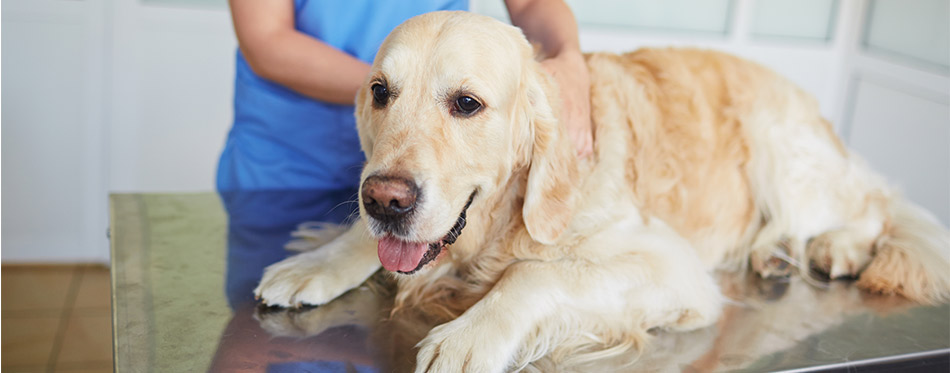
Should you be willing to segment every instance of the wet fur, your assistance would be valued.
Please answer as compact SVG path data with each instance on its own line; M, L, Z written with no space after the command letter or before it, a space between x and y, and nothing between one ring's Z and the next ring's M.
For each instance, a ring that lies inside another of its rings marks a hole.
M579 161L558 119L557 87L541 69L520 30L470 13L438 12L417 17L398 27L380 49L369 80L385 77L398 93L386 109L374 108L367 83L357 97L357 120L368 162L362 174L393 173L412 176L423 189L426 201L414 218L412 239L432 240L445 234L473 189L478 192L461 236L438 261L413 276L399 276L394 312L412 310L442 321L420 344L417 370L499 370L519 368L545 355L561 361L593 359L644 346L649 328L687 330L709 325L719 317L722 299L709 273L716 269L772 271L776 255L794 260L803 271L811 263L835 277L859 276L858 286L877 292L898 294L923 303L944 302L950 293L950 235L925 211L906 202L839 141L812 97L769 69L719 52L684 49L645 49L622 55L598 53L588 55L596 153ZM340 292L322 288L350 289L368 276L377 233L363 221L325 248L289 259L268 270L257 292L269 304L324 303ZM466 120L449 115L443 97L460 87L483 99L487 110ZM328 266L360 268L352 274Z

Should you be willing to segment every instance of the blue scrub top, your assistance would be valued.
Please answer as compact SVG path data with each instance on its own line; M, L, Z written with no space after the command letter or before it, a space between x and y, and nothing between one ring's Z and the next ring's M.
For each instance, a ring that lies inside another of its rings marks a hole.
M337 105L314 100L255 75L238 49L236 56L236 72L234 96L234 121L218 165L217 190L306 189L320 189L333 190L357 187L364 158L355 128L354 107L350 105ZM295 29L320 40L365 62L372 63L379 46L393 28L415 15L438 10L463 10L468 8L468 0L422 0L406 1L384 0L295 0Z

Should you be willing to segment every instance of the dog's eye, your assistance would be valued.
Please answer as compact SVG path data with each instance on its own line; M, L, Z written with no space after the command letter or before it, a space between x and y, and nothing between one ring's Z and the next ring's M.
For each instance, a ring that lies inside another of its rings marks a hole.
M474 114L482 105L475 99L469 96L462 96L455 100L455 108L457 113L461 114L466 116Z
M374 83L371 87L375 103L380 106L385 106L388 102L390 94L387 87L379 83Z

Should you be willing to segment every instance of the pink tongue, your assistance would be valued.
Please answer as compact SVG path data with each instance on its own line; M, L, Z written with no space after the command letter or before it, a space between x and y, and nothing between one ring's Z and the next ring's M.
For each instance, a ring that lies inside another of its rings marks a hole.
M384 268L390 271L409 272L413 271L418 265L429 248L427 243L418 243L406 242L390 236L387 236L379 240L378 247L378 256Z

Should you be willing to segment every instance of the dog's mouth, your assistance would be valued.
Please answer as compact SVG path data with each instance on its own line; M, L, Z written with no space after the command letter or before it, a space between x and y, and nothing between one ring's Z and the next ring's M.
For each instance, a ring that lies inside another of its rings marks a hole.
M433 242L407 242L389 234L380 239L378 245L378 254L380 261L385 269L403 274L412 274L437 258L446 246L453 244L457 240L466 224L466 212L475 197L475 192L473 191L458 217L454 226L440 240Z

